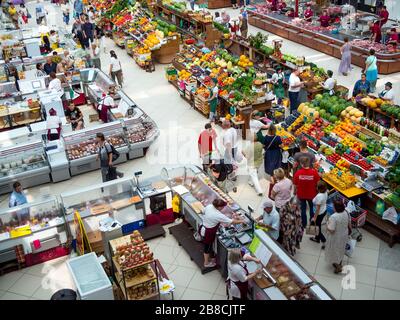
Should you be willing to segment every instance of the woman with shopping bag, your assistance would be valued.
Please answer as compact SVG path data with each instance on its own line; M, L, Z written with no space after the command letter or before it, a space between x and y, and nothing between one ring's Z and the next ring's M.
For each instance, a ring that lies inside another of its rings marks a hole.
M342 272L342 263L346 250L346 246L349 236L351 233L351 223L343 201L339 200L334 200L334 207L335 213L330 216L327 223L327 230L328 234L327 239L325 253L325 260L334 267L334 273L337 274Z

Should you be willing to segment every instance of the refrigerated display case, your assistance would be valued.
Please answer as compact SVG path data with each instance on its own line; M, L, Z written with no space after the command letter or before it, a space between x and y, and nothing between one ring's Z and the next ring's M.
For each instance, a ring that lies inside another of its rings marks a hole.
M130 160L131 159L144 156L145 149L149 147L159 135L159 130L153 120L143 112L140 108L137 107L133 109L134 115L130 118L124 118L123 121L126 132L127 140L129 144L129 152L128 156Z
M91 68L87 69L81 70L81 79L84 85L84 92L87 98L96 106L103 98L103 93L107 93L111 87L116 85L112 79L105 74L105 73L98 69ZM117 94L114 100L119 100L119 95Z
M72 236L75 238L77 234L74 223L75 217L75 213L79 213L84 225L89 239L96 239L97 243L103 246L102 237L99 227L100 221L110 217L122 225L125 225L144 220L143 201L132 178L124 178L94 185L73 191L64 193L60 195L65 216ZM97 244L91 244L92 248Z
M96 134L99 132L103 133L107 141L111 143L120 154L120 155L115 164L121 163L127 161L127 156L129 149L121 122L117 121L76 131L62 135L66 151L67 157L69 161L71 174L73 176L100 168L100 161L96 161L96 157L98 150L96 139Z
M8 193L12 191L12 182L19 181L24 188L30 187L50 182L50 169L42 141L38 140L36 141L26 143L11 147L5 148L0 150L0 194Z
M25 254L34 253L38 253L61 245L67 243L67 231L64 217L56 197L51 196L49 198L0 211L0 263L15 259L14 247L17 245L23 245Z

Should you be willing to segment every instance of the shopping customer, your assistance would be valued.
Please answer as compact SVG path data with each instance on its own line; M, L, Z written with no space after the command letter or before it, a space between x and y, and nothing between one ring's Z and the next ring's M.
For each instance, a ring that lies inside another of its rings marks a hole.
M121 64L115 52L116 51L111 50L110 53L111 58L110 59L110 64L109 73L113 81L116 83L116 79L117 79L119 86L122 87L123 83L123 76Z
M242 219L237 217L235 213L232 218L232 219L223 214L221 211L226 207L227 203L221 199L215 199L211 204L207 205L204 209L202 217L202 224L199 228L199 234L201 235L204 246L204 268L211 268L216 266L216 263L214 259L210 260L210 256L219 226L221 224L228 226L234 224L239 224L244 222Z
M195 0L189 0L190 7L193 12L195 9Z
M89 21L89 19L88 15L84 15L84 21L82 25L82 27L84 35L84 45L85 49L89 49L90 48L90 44L94 42L94 24Z
M280 146L282 145L281 137L276 135L276 126L271 124L267 130L267 134L264 138L262 142L265 151L264 156L264 167L265 173L271 177L271 180L273 180L273 174L274 170L280 168L282 163L282 154Z
M335 213L330 216L327 223L327 239L325 253L325 259L327 263L331 264L334 268L334 273L340 273L342 270L342 262L345 254L346 246L348 239L349 235L351 232L351 226L349 216L345 209L344 201L336 200L334 204Z
M311 237L310 240L318 243L322 242L322 249L325 249L325 245L326 239L322 232L322 228L321 226L324 219L326 215L327 203L328 196L326 183L324 181L320 180L317 185L318 194L316 196L313 200L314 216L312 220L312 224L316 225L319 229L319 233L315 237Z
M62 7L63 21L66 25L69 25L70 17L70 4L66 1L60 6Z
M227 27L229 27L229 23L231 19L229 14L223 9L221 12L222 23Z
M288 91L290 103L290 111L291 115L295 110L297 110L299 103L299 93L302 87L304 87L304 83L300 80L299 76L300 74L300 70L296 68L291 74L289 78L289 87Z
M101 69L100 50L95 43L92 43L90 53L90 61L91 67L96 68L101 70Z
M247 39L248 31L248 23L247 16L239 15L239 25L241 36L242 37L246 39Z
M69 105L67 110L65 111L65 115L68 123L70 123L73 131L83 129L84 125L83 114L79 108L71 101Z
M290 253L293 257L296 253L296 249L300 249L300 244L302 240L304 229L302 225L301 212L298 200L296 196L293 196L280 210L280 236L279 241L282 245L284 249Z
M366 75L366 79L370 84L370 92L373 93L375 92L377 80L378 78L377 57L375 55L375 51L374 49L370 49L368 58L366 59L365 66L366 64L365 69L364 71Z
M218 92L217 79L213 78L210 83L210 85L208 88L209 92L209 96L208 101L210 109L209 118L210 121L215 121L217 111L218 103Z
M314 217L313 204L312 200L313 200L317 193L317 184L320 179L318 172L314 169L310 167L310 160L306 157L300 158L301 169L297 170L294 176L293 180L294 188L294 192L297 196L300 201L301 206L302 224L304 228L307 226L307 204L309 205L310 213L310 220Z
M231 0L231 4L233 9L237 9L238 8L237 1L238 0Z
M255 272L250 273L247 268L246 261L253 261L260 265L261 261L258 259L253 257L249 254L245 253L239 248L230 249L228 255L228 276L227 287L230 297L232 297L232 300L247 300L249 285L248 281L258 275L262 273L262 268L258 268Z
M344 43L341 47L340 49L341 55L341 61L339 67L339 72L346 77L351 70L351 45L349 42L348 36L344 38Z
M353 91L352 96L355 97L360 94L362 95L366 95L370 93L370 82L367 80L366 75L364 72L361 76L361 79L356 82Z
M275 73L272 75L271 82L273 85L273 91L277 99L281 98L281 99L285 97L285 89L284 85L285 81L285 76L283 72L281 67L277 67Z
M258 111L259 110L256 110L252 112L251 117L249 123L249 128L251 136L251 137L256 134L261 130L267 130L269 127L269 125L263 123L261 120L264 115L263 113Z
M43 67L44 72L48 75L53 72L56 73L57 71L57 63L56 63L52 60L52 56L47 56L46 58L46 62Z
M300 148L299 152L296 152L293 158L294 158L294 162L293 166L295 170L299 169L300 167L300 159L303 157L305 157L309 159L310 163L310 167L314 167L314 164L316 160L314 153L308 149L307 141L305 140L301 140L299 143L299 148Z
M234 164L235 160L237 159L238 145L238 136L237 131L234 127L233 129L231 122L227 120L223 120L222 127L224 131L223 134L223 138L222 138L224 150L224 158L225 164Z
M48 75L44 72L43 65L42 63L37 63L36 66L36 70L35 77L38 78L43 77Z
M216 143L216 133L214 129L213 130L212 125L211 123L207 123L204 129L200 134L198 138L198 147L199 155L202 161L203 169L205 171L207 171L207 169L211 163L211 157L214 150L214 149L217 150Z
M38 0L38 1L35 7L36 19L36 21L38 25L42 25L43 22L45 22L46 15L46 11L43 4L43 0Z
M10 196L9 201L9 206L10 208L22 205L28 203L27 197L26 196L23 190L22 186L20 182L17 181L13 183L13 190ZM16 214L18 219L21 224L23 224L29 220L29 210L28 208L26 209L22 209L17 211Z
M280 217L278 212L275 208L273 203L269 200L268 200L263 203L263 211L262 215L257 218L256 220L260 226L261 226L268 229L268 233L273 239L278 240L279 236L280 224Z
M106 141L103 133L96 133L96 139L98 146L98 153L96 157L96 161L100 160L100 165L102 177L102 181L105 182L112 180L118 177L121 178L125 175L123 173L115 169L114 165L113 167L114 148L110 143ZM115 177L113 172L113 171L115 172Z
M281 168L279 168L274 170L274 178L275 184L272 188L271 194L270 198L275 201L275 205L278 212L279 212L282 207L290 200L292 192L293 186L293 185L292 181L285 176L285 171Z
M262 197L263 191L259 179L259 173L258 171L261 166L263 162L263 146L260 142L256 141L249 141L247 146L243 153L244 157L247 159L247 168L249 176L249 185L255 188L257 195ZM254 136L255 140L257 138Z
M74 9L74 17L80 17L80 16L84 11L84 5L82 1L83 0L75 0L74 3L73 7Z

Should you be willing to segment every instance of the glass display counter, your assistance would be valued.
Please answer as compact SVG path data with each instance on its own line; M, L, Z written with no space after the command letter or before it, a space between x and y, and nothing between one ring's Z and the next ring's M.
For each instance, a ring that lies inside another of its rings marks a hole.
M0 194L8 193L12 191L12 183L18 180L22 185L25 188L50 182L50 168L47 160L42 141L37 141L6 148L0 150Z
M96 134L99 132L103 133L107 141L113 145L120 154L118 159L115 164L121 163L127 161L127 155L129 149L121 122L117 121L104 124L98 126L76 131L62 135L68 160L69 159L71 175L76 175L100 168L100 161L96 161L96 156L98 151L98 147L96 141Z
M67 235L65 225L65 219L57 201L56 197L50 197L40 201L29 203L0 211L0 252L10 249L14 252L14 246L21 244L23 245L25 253L35 253L55 247L67 242ZM0 263L7 259L0 253ZM39 243L34 240L39 240Z
M128 178L124 178L103 183L61 194L60 196L66 219L72 234L75 238L76 231L73 225L75 213L78 212L81 218L84 222L85 228L87 233L93 233L98 232L99 222L109 216L123 225L135 222L144 219L143 202L132 179ZM82 194L85 195L83 200Z

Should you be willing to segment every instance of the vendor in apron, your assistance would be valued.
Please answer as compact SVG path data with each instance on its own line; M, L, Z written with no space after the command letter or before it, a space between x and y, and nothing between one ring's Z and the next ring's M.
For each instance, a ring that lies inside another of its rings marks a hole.
M209 88L209 98L208 100L210 108L209 119L210 121L214 121L216 116L217 109L218 103L218 91L217 80L213 78L211 82L211 84Z
M249 285L249 280L255 277L259 274L262 274L262 268L257 268L257 270L251 273L249 272L245 261L253 261L261 265L261 261L258 259L253 257L244 250L239 248L229 250L228 258L228 271L227 288L228 298L232 296L232 300L247 300L247 297Z
M203 221L201 226L199 228L199 234L201 235L204 246L204 268L211 268L217 266L214 260L210 261L210 256L219 226L221 223L225 225L237 224L245 222L241 219L237 218L233 215L233 219L229 218L220 211L228 204L226 202L220 199L215 199L212 203L205 207L202 218Z
M273 82L274 87L273 91L277 98L277 99L286 97L285 96L285 90L284 86L285 80L285 76L281 68L282 67L277 67L276 71L273 75L271 79L272 84Z
M109 119L108 114L108 113L110 109L115 107L115 103L113 98L115 93L114 93L113 89L110 88L109 92L104 96L101 102L98 107L99 113L99 118L104 122L102 123L107 123Z

